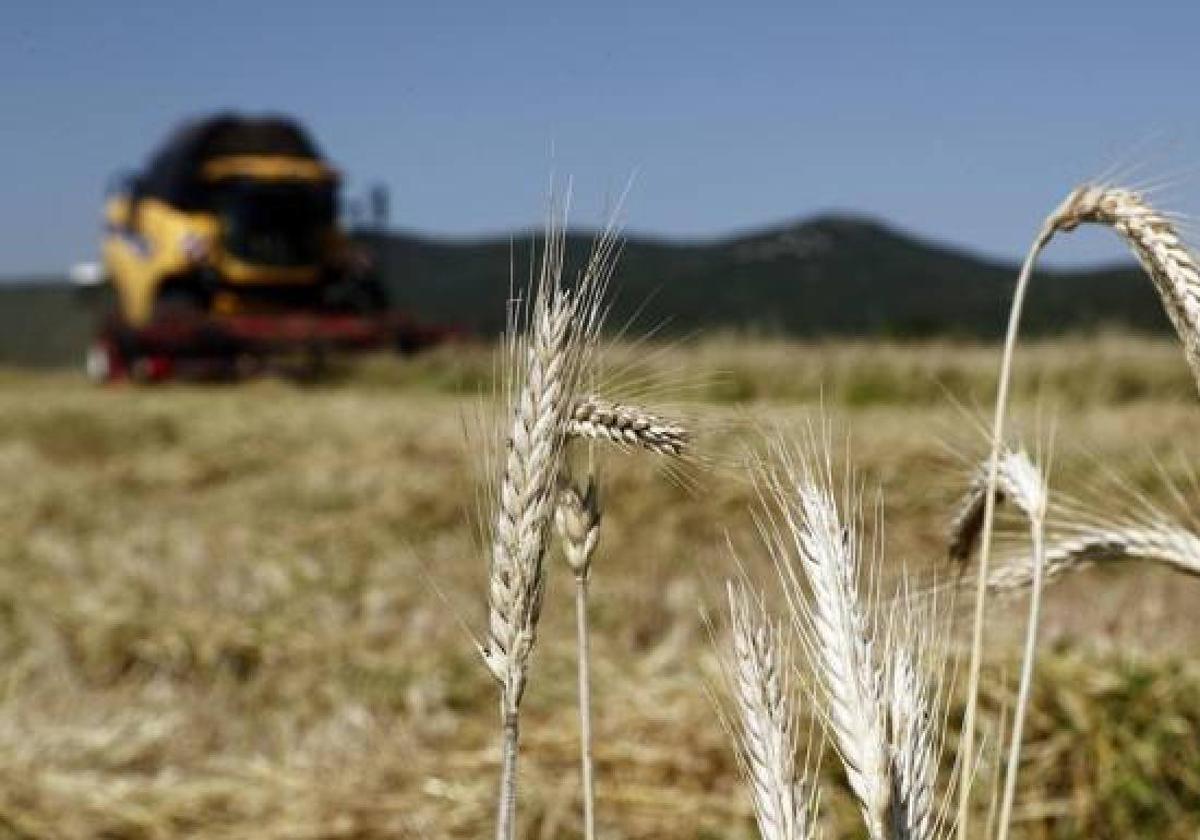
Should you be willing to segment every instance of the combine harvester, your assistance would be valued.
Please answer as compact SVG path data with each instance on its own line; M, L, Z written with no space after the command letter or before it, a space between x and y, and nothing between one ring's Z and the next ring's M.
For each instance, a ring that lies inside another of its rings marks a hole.
M111 288L116 297L86 355L86 371L94 381L161 381L173 378L234 379L275 369L310 378L322 373L330 352L390 349L409 353L447 338L449 331L422 327L389 307L383 285L372 272L370 259L338 224L339 179L304 130L291 120L220 115L185 124L171 136L142 173L131 178L106 203L101 266L78 266L73 276L80 285Z

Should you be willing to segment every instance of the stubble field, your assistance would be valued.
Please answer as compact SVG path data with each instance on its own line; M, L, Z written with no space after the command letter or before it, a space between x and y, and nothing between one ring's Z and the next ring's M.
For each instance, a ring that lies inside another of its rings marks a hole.
M489 833L498 758L495 690L472 645L483 619L486 563L478 528L480 495L490 480L475 442L493 367L490 349L458 346L408 361L368 360L332 384L303 388L271 380L226 387L93 388L70 374L0 373L0 838L476 838ZM753 828L731 749L708 692L720 684L704 607L717 608L720 581L733 571L729 543L755 568L754 497L744 456L765 431L826 419L886 508L885 567L906 566L953 582L943 543L953 500L986 442L980 427L994 388L997 348L954 344L803 344L716 336L686 345L611 350L619 380L688 416L700 430L698 460L677 471L643 457L603 456L606 520L593 586L599 821L603 838L750 838ZM1194 837L1200 828L1200 609L1200 582L1144 566L1084 571L1047 590L1044 643L1018 801L1018 834L1029 837ZM1110 471L1175 511L1195 495L1190 465L1200 464L1200 405L1177 347L1165 342L1110 336L1028 345L1019 356L1015 415L1028 440L1052 443L1051 491L1075 492ZM523 719L520 836L547 840L579 836L570 579L555 556ZM988 714L1008 705L1024 604L1016 600L993 614ZM832 826L853 807L834 781L832 759L824 811Z

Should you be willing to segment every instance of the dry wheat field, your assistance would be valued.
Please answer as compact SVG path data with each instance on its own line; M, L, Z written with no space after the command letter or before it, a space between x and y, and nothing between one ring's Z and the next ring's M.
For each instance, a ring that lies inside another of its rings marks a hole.
M269 380L229 387L92 388L73 375L6 372L0 381L0 838L478 838L492 832L500 758L495 685L475 648L488 628L486 525L496 467L477 456L478 427L489 418L495 352L461 345L407 361L369 359L326 386L304 387ZM594 463L603 483L604 525L590 581L592 719L598 838L748 838L758 836L731 739L721 725L726 578L736 573L730 545L747 568L764 570L745 447L766 430L825 422L886 517L881 566L934 574L949 613L951 650L969 648L968 573L947 560L947 535L956 501L986 450L999 347L962 344L799 343L714 335L682 344L607 347L602 360L636 390L692 424L696 456L686 462L605 450ZM1012 818L1013 837L1191 837L1200 829L1199 580L1129 559L1051 578L1043 596L1040 646ZM1200 458L1194 385L1177 347L1165 341L1103 335L1024 345L1017 354L1011 419L1022 440L1049 453L1048 483L1114 506L1141 493L1186 524ZM518 837L544 839L581 837L572 575L555 547L550 547L538 638L522 703ZM1013 707L1026 601L1021 593L993 602L981 696L981 768L1000 760L987 726ZM818 758L825 836L858 836L855 803L828 744ZM951 738L961 716L962 676L947 690Z

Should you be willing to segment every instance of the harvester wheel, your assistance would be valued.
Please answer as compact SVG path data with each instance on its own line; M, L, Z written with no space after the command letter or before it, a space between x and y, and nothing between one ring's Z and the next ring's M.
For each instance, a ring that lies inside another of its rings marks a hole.
M130 366L130 375L133 381L142 384L154 384L164 382L170 379L173 374L173 363L170 357L163 355L141 355L134 359Z

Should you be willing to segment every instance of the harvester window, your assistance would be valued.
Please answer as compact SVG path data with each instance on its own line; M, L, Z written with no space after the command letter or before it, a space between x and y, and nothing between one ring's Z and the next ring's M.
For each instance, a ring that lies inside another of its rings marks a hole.
M316 266L321 262L324 234L335 223L336 209L333 190L323 185L249 182L233 182L223 186L218 204L222 225L225 249L235 257L251 264L284 267Z

